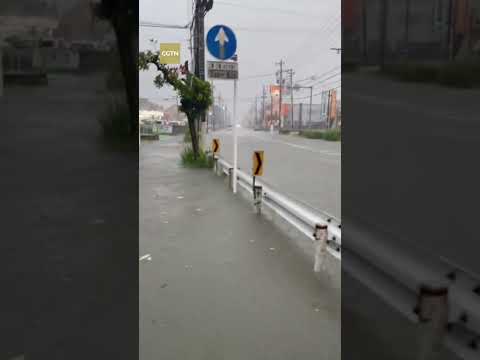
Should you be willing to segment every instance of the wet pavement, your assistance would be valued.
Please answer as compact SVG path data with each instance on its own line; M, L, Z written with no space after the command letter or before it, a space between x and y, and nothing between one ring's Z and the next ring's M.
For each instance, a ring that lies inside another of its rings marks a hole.
M263 181L279 191L308 206L330 214L339 219L341 218L341 143L314 139L308 139L293 135L285 135L273 134L263 131L257 131L241 128L238 132L238 159L239 167L245 171L251 174L253 151L264 150L265 154ZM232 164L233 158L233 138L231 130L223 130L208 133L208 147L213 137L219 138L221 143L220 155Z
M105 147L99 138L100 132L98 116L103 109L105 98L104 77L101 73L81 76L69 75L53 75L48 87L9 87L5 89L5 97L0 98L0 118L3 126L0 133L1 165L0 185L3 189L1 205L2 231L0 246L2 257L0 312L0 359L9 359L23 354L27 360L48 359L89 359L100 358L131 359L137 356L130 346L138 336L137 313L130 310L137 308L137 289L131 290L131 286L137 283L137 258L131 254L138 249L138 154L117 152Z
M246 201L235 198L221 178L215 177L211 171L184 169L179 164L179 138L166 138L158 142L142 143L140 162L140 360L190 360L233 360L340 359L340 294L315 277L310 265L284 235L275 229L271 223L256 215Z

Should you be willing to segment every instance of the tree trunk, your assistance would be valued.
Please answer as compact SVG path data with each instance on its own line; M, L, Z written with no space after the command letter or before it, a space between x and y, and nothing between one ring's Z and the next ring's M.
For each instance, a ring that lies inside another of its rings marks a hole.
M187 116L188 120L190 135L191 135L192 149L194 154L194 158L197 159L199 155L199 150L198 133L196 127L196 119L189 116Z
M138 28L137 30L127 25L129 20L128 16L117 16L112 22L115 32L117 40L117 46L120 56L122 71L125 82L127 100L130 114L130 129L132 136L138 136L138 83L137 79L138 69Z

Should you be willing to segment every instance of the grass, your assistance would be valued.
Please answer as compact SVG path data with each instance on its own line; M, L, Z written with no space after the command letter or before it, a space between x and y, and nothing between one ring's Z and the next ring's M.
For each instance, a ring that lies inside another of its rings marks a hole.
M98 118L102 130L101 137L104 146L111 150L125 152L134 152L138 151L138 136L134 136L130 133L129 110L126 103L113 100L111 100L106 109L102 112Z
M123 139L131 138L130 130L129 113L129 109L127 104L119 101L111 100L108 105L105 111L100 115L99 120L100 124L102 128L103 134L106 138L110 138Z
M330 129L328 130L321 131L309 130L305 130L300 132L299 135L306 138L313 139L320 139L328 141L341 141L341 130L339 129Z
M184 134L184 142L187 143L191 143L191 134L189 128L187 127Z
M358 63L351 61L346 61L341 64L341 71L344 72L353 72L357 71L359 67Z
M199 155L195 160L193 151L190 146L186 146L181 154L181 162L184 167L191 168L204 168L209 169L213 168L213 158L203 151L200 151Z
M450 63L441 65L419 64L401 64L389 65L384 68L383 73L401 81L412 82L435 83L450 87L459 88L471 88L480 86L480 64L474 63Z

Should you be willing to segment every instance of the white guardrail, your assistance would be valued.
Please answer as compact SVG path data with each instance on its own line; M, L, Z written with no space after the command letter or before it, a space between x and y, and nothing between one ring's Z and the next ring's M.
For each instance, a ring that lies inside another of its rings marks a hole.
M280 193L274 190L257 178L256 185L261 186L262 194L262 205L267 206L302 233L313 241L318 240L315 233L317 229L326 227L328 234L326 242L326 250L337 259L341 261L341 223L336 219L316 212ZM237 177L238 185L253 195L253 176L237 169ZM223 173L230 176L230 172L233 166L221 158L216 158L216 166L220 167Z
M379 230L372 231L372 226L362 227L348 220L347 240L348 247L342 247L340 221L314 211L276 191L257 179L255 184L261 186L262 202L289 223L313 241L318 239L315 230L319 227L328 229L327 251L338 259L342 260L342 269L367 287L409 320L422 326L424 337L420 347L419 359L436 359L442 343L461 358L466 360L480 359L480 278L448 260L408 246L402 241L389 239L389 235ZM238 184L253 195L253 177L249 174L237 169ZM232 165L221 158L215 158L215 168L227 175L231 176Z
M343 251L342 269L362 283L411 321L424 325L426 342L422 351L427 352L435 352L435 343L443 343L453 352L463 359L480 359L480 277L441 257L427 252L399 239L395 239L381 230L372 231L372 226L362 227L347 219L348 227L345 235L348 245Z

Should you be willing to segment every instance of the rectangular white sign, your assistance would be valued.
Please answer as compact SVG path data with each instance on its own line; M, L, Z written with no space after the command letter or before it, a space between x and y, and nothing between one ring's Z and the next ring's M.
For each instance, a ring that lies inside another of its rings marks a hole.
M208 77L212 79L231 79L233 80L238 79L238 62L216 61L208 61L207 64L208 73Z

